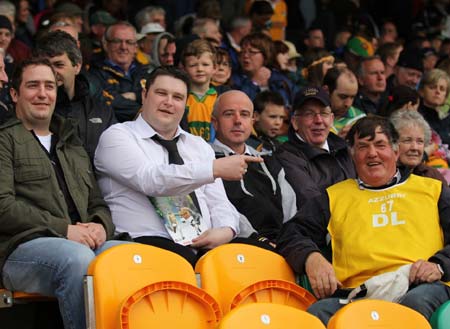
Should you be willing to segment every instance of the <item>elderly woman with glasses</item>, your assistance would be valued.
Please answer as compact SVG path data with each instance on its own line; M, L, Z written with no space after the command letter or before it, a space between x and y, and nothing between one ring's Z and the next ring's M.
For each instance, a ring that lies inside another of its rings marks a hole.
M419 112L405 109L401 109L393 113L390 119L399 134L398 149L399 156L398 160L399 164L408 167L414 174L437 179L443 182L443 184L448 185L448 183L443 176L437 169L424 164L424 160L425 148L430 142L432 132L428 124Z
M273 66L274 60L274 44L270 37L263 33L253 33L248 35L241 40L241 50L239 58L241 69L239 72L233 72L232 79L232 88L242 90L253 100L258 93L265 90L270 90L280 93L285 101L285 105L290 106L295 92L291 81Z

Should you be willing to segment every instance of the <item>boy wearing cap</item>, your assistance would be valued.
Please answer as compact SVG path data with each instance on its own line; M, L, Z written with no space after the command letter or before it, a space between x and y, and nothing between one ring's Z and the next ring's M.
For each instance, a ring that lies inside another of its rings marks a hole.
M287 141L279 147L276 154L285 170L287 179L296 192L298 208L308 199L321 193L331 185L346 179L355 177L354 167L346 143L341 138L330 132L334 117L330 107L329 95L321 88L313 87L306 87L296 94L293 105L293 113Z

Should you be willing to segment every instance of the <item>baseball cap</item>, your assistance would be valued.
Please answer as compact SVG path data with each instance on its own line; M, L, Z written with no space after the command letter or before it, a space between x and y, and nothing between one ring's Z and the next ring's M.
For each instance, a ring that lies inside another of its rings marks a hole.
M329 94L323 89L319 87L304 87L295 95L293 105L293 109L296 110L300 109L301 106L307 101L312 99L320 101L324 106L330 106L330 101Z
M108 26L113 24L117 22L117 20L108 12L103 10L99 10L95 12L90 16L90 23L91 25L102 24Z
M417 48L410 48L408 49L404 49L400 54L399 59L396 66L413 69L423 72L423 61L422 63L423 56L421 51Z
M346 49L350 52L357 56L366 57L373 56L374 54L374 49L372 44L366 39L360 36L356 36L349 39L346 45Z
M165 32L165 30L159 23L155 23L151 22L144 25L141 30L137 35L137 39L139 40L145 37L147 33L148 34L155 33L160 33Z

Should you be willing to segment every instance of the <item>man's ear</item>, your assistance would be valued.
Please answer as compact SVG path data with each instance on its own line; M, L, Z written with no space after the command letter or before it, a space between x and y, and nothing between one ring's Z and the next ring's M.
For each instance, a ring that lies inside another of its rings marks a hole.
M74 75L78 75L80 72L82 67L82 63L76 63L78 64L74 64L76 65L74 66L76 70L76 74Z
M10 88L10 92L11 98L14 103L17 103L18 98L18 94L16 90L14 88Z
M295 132L296 131L298 130L298 126L297 117L295 113L291 116L291 124Z
M254 111L253 116L253 121L255 122L259 122L260 118L260 113L256 111Z
M213 116L211 116L211 123L212 123L215 130L216 132L218 129L218 124L217 119Z

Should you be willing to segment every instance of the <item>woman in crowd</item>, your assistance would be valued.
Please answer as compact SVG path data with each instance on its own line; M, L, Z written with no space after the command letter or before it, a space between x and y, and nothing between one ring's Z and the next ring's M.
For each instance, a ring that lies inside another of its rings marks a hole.
M393 113L390 119L399 134L399 163L409 168L416 175L434 178L440 180L446 185L448 185L447 181L437 169L424 164L424 157L425 147L430 143L431 135L431 128L419 112L405 109L401 109Z
M328 70L333 67L334 62L334 58L329 52L322 48L313 48L304 53L304 68L302 72L304 77L307 81L307 84L312 86L321 87L323 84L323 79Z
M440 137L443 143L449 145L450 143L450 116L440 119L438 108L445 103L445 101L449 93L450 78L445 71L438 69L434 69L427 72L422 79L419 86L419 93L421 97L421 103L419 107L419 111L432 128Z
M232 87L243 91L253 100L258 93L265 90L275 91L281 94L284 100L286 105L290 105L295 92L291 81L273 66L274 54L274 47L273 42L270 37L262 33L253 33L248 35L241 40L241 49L240 56L241 72L233 72L232 79Z

